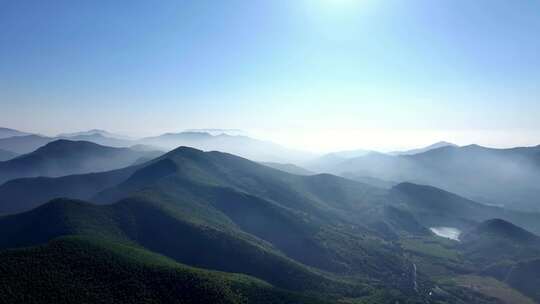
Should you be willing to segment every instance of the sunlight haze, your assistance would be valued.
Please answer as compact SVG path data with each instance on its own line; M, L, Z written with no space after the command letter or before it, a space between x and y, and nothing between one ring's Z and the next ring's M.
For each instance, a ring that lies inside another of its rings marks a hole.
M134 1L129 6L105 1L61 1L46 4L32 0L25 4L5 3L0 13L1 69L0 96L2 125L48 135L97 127L134 136L146 136L197 128L235 128L291 147L319 151L340 148L368 148L389 149L420 146L438 140L456 141L461 144L476 143L497 147L538 144L540 128L540 80L539 3L535 1L451 1L439 2L423 0L405 1L343 0L220 2L204 1L161 1L157 3Z

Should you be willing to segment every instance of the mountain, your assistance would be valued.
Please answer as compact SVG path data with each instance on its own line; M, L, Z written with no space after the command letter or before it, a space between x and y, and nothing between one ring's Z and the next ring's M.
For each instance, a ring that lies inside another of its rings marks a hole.
M84 134L73 136L57 137L60 139L64 139L72 141L83 141L92 142L100 145L119 148L132 146L136 143L132 140L126 139L122 139L111 137L106 136L100 133L95 133L93 134Z
M353 287L328 278L285 257L267 244L236 230L220 229L184 216L174 206L138 199L130 199L108 206L96 206L77 201L56 200L29 212L0 219L0 226L4 232L0 240L0 248L17 248L41 244L61 236L73 236L98 237L120 243L134 243L183 263L204 268L253 275L267 280L272 285L297 291L314 290L321 288L347 291ZM212 254L200 254L206 252Z
M310 160L306 161L303 165L310 170L315 172L324 173L329 173L337 165L349 159L353 158L360 157L373 153L378 153L373 151L365 150L359 149L361 150L356 150L344 151L328 153Z
M431 150L432 150L445 147L458 147L458 146L452 143L441 141L439 142L435 143L426 147L415 149L404 151L399 151L391 152L388 154L393 155L412 155L427 152Z
M25 136L32 135L29 133L20 131L12 129L0 127L0 139L18 136Z
M238 135L230 135L222 133L215 135L205 132L182 132L178 133L169 133L154 137L150 137L144 138L138 141L139 144L148 145L163 148L161 149L170 150L180 146L187 146L206 151L218 151L225 152L241 156L255 161L287 163L291 162L294 163L308 159L313 156L309 153L300 151L292 150L270 142L258 140L250 137Z
M516 268L516 264L540 258L540 237L528 231L509 222L499 219L494 219L483 222L474 228L466 232L461 238L462 241L460 246L464 256L480 269L483 274L493 276L503 281L508 281L509 277L511 271ZM514 273L514 281L529 279L531 275ZM531 291L524 291L525 294L531 295ZM520 285L515 282L511 286ZM538 293L534 297L538 298ZM519 291L523 288L517 288ZM520 279L516 280L518 276Z
M348 159L367 155L368 154L375 152L370 150L359 149L357 150L349 150L345 151L333 152L325 155L331 157L335 157L344 159Z
M125 148L114 148L98 145L90 142L61 140L57 140L47 144L33 152L5 162L0 162L0 184L8 180L25 177L35 177L39 176L48 177L55 177L68 175L113 170L131 165L139 159L143 157L154 157L159 155L153 152L140 152Z
M4 138L0 139L0 149L15 152L13 153L22 154L29 153L50 142L54 140L52 138L36 135L26 135L24 136L19 136Z
M49 137L38 135L27 135L24 133L5 133L8 134L18 134L13 136L0 137L0 149L14 152L18 154L24 154L29 153L47 144L56 140L62 139L74 141L87 141L106 146L117 147L128 147L136 144L136 142L131 140L119 137L119 138L113 137L117 135L107 133L109 132L98 130L90 130L92 131L67 134L63 134L57 137Z
M133 166L117 170L97 173L64 176L56 178L44 177L14 179L0 185L0 214L7 214L16 213L29 210L37 207L55 198L64 197L87 200L91 198L98 193L124 181L140 167Z
M148 162L114 171L44 179L32 178L11 181L0 187L21 183L19 192L9 198L0 190L0 208L12 210L19 208L13 202L27 204L21 195L51 195L52 188L58 190L55 196L74 197L68 192L78 188L89 202L68 199L56 199L26 212L0 217L0 248L13 248L3 252L11 278L18 273L33 275L28 269L48 255L56 257L49 249L60 238L92 239L130 246L119 250L121 254L131 256L133 248L148 251L148 262L157 263L158 254L178 263L209 270L248 275L287 292L287 297L300 293L309 297L320 297L333 301L356 301L360 303L429 303L432 292L441 303L491 303L473 291L454 286L436 284L433 269L444 268L443 276L454 271L470 272L479 270L466 261L463 267L454 262L466 250L453 243L446 244L429 231L424 214L428 210L433 213L439 208L436 204L429 209L431 201L448 198L450 194L422 195L416 198L408 196L407 187L385 190L327 174L308 176L293 175L229 154L181 147ZM88 280L95 282L91 269L99 269L100 276L117 278L114 263L100 269L99 265L88 264L82 268ZM66 255L62 260L87 262L85 250L62 250ZM57 275L74 273L77 278L77 264L68 263ZM133 283L153 294L158 286L148 287L136 274ZM450 217L461 218L467 212L455 214L460 208L455 207L442 211ZM24 285L13 285L19 280L9 280L9 290L20 290ZM472 228L479 223L473 215L465 220ZM476 203L461 198L456 205L462 207ZM130 285L122 279L117 286L121 290ZM17 260L20 250L29 252L27 257ZM108 250L109 244L103 248L115 262L117 257ZM163 274L154 274L153 280L163 280ZM101 292L108 296L111 290Z
M401 182L409 182L430 185L447 190L486 204L498 205L526 211L540 211L540 206L537 202L540 192L540 185L536 182L540 177L540 146L506 149L495 149L472 145L463 147L448 146L413 155L396 156L372 153L365 156L346 160L335 165L326 171L334 174L352 176L350 175L369 177L390 181Z
M260 164L279 170L292 174L299 175L315 175L315 173L296 165L292 164L277 163L269 162L263 162Z
M99 135L105 137L124 140L132 140L132 138L127 136L122 135L109 132L105 130L97 129L93 129L91 130L78 132L70 133L64 133L57 135L57 138L67 138L83 136Z
M215 129L189 129L184 131L187 132L208 133L215 136L216 135L226 134L232 136L244 135L247 133L240 129L217 129L213 128Z
M340 175L346 178L360 182L366 184L376 187L382 188L389 189L398 184L397 182L388 181L368 176L357 175L357 174L351 172L347 172Z
M409 209L424 226L429 227L454 227L464 230L470 229L479 223L495 218L499 218L514 223L516 223L530 230L540 234L540 213L533 213L508 210L500 207L484 205L443 190L430 186L420 185L409 183L402 183L393 187L390 191L394 197L394 200L399 201Z
M17 154L13 152L4 150L0 150L0 162L9 160L14 158L19 154Z
M464 241L472 241L476 242L479 238L488 238L493 237L508 240L515 243L527 243L540 245L540 237L537 236L530 232L507 221L500 219L492 219L481 223L472 230L467 232L464 236Z
M273 143L239 135L231 135L213 130L207 130L212 133L198 131L174 133L169 133L154 137L149 137L136 140L102 130L91 130L82 132L60 134L56 137L48 137L36 135L20 136L5 138L0 138L0 149L22 154L29 153L50 142L61 139L75 141L86 141L105 146L114 147L150 146L165 151L169 151L180 146L188 146L207 151L220 151L235 154L256 161L284 163L294 163L303 162L314 157L311 153L289 149Z
M204 152L189 148L179 148L137 169L122 182L96 195L92 200L109 205L97 206L79 202L57 200L28 212L3 218L0 222L3 239L0 243L6 248L36 245L64 235L98 235L137 243L148 249L189 265L228 272L242 273L262 279L275 286L293 291L322 291L358 297L366 292L366 283L381 284L404 293L410 292L409 270L411 266L393 247L361 225L356 223L361 216L361 204L370 204L371 196L377 197L378 190L337 177L326 175L309 177L292 175L228 154L216 152ZM353 280L337 280L323 272L358 277ZM199 254L207 251L213 254Z
M324 303L318 299L283 291L252 277L198 269L180 264L163 256L153 253L133 244L121 243L88 237L63 237L38 247L0 252L0 268L2 272L0 279L0 297L3 303L232 303L243 303L247 302L262 303Z
M500 276L498 278L518 290L529 296L538 303L540 302L540 292L538 288L540 284L540 276L537 275L540 271L540 259L536 258L517 262L518 263L511 263L504 269L504 273Z

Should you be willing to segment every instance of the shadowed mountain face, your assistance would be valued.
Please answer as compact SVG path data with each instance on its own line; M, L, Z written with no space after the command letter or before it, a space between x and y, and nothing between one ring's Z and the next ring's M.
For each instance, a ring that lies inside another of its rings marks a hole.
M540 186L536 181L540 179L540 146L536 147L505 149L492 149L473 145L464 147L458 147L448 146L413 155L395 156L373 153L365 156L347 160L327 168L325 171L340 175L349 176L371 177L389 181L402 182L411 182L430 185L456 193L487 204L493 204L528 211L540 211L540 205L538 199L540 195Z
M48 177L24 178L12 180L0 185L0 214L6 214L22 212L39 206L54 198L67 197L77 199L90 199L97 193L120 183L129 177L139 167L130 167L122 169L98 173L78 175L71 175L63 177L53 178Z
M49 177L54 177L92 172L106 171L124 167L131 165L140 158L156 156L156 152L144 152L136 151L126 148L114 148L102 146L92 143L79 141L79 142L63 140L58 140L47 144L33 152L5 162L0 162L0 184L8 180L26 177L34 177L38 176Z
M537 286L540 286L540 276L538 275L540 272L540 259L536 258L534 259L530 259L513 263L512 262L502 265L498 265L491 267L493 269L487 269L485 273L493 276L505 282L517 290L518 290L529 296L540 304L540 291ZM494 274L489 272L495 269L497 269Z

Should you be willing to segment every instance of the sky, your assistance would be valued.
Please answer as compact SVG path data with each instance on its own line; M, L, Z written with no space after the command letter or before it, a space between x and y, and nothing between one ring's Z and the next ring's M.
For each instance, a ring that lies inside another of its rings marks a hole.
M0 126L51 135L64 132L98 128L133 136L145 136L188 129L213 128L241 129L251 135L300 149L322 151L364 148L384 150L422 146L441 140L464 144L475 143L495 147L540 145L540 1L534 0L293 0L164 0L158 1L0 0Z

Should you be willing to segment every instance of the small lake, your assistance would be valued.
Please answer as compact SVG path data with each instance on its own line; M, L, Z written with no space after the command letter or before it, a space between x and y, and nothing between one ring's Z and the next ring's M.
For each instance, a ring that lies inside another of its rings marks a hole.
M451 227L431 227L430 230L438 236L454 240L459 241L459 237L461 233L461 230Z

